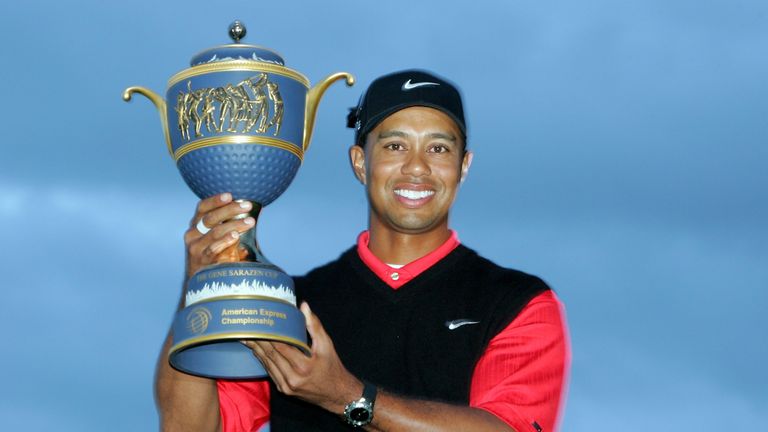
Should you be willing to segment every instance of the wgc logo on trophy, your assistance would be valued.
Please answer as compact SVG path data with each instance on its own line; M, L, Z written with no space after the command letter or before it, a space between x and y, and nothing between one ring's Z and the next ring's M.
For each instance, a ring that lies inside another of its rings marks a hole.
M230 191L236 200L248 200L254 205L251 214L257 221L261 208L271 203L285 191L293 179L309 146L318 104L326 89L337 80L344 78L350 87L355 79L348 73L332 74L311 88L308 79L298 72L286 67L281 56L270 49L238 43L245 33L245 27L236 20L229 29L235 43L211 48L193 56L190 67L170 77L165 99L144 87L129 87L122 96L127 102L135 92L150 99L159 111L168 149L188 185L200 199ZM255 227L241 236L240 243L248 252L247 261L207 266L192 276L186 285L184 307L177 314L172 325L173 343L169 357L171 365L184 372L214 378L255 378L267 375L262 365L239 339L266 339L286 342L308 352L304 317L297 308L292 278L262 255L257 242Z

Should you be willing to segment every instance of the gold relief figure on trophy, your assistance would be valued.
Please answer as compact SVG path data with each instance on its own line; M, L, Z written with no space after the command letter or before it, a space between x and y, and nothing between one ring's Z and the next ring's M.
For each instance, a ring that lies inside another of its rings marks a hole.
M244 132L249 132L256 124L258 121L259 125L256 131L258 132L262 132L264 121L263 119L266 115L267 109L266 104L267 96L264 90L264 86L267 81L267 76L264 72L258 75L242 81L238 86L247 86L253 94L253 99L249 98L248 102L250 110L250 114Z
M251 106L250 105L250 98L248 94L242 85L238 85L234 87L235 94L238 101L239 113L237 117L237 122L235 128L236 132L241 121L246 124L250 117Z
M218 131L214 115L216 108L214 104L214 99L215 89L210 88L205 89L203 109L203 121L205 122L206 128L209 133Z
M276 83L268 82L267 85L269 97L273 102L274 113L272 118L267 126L267 130L270 127L275 126L275 131L273 136L278 136L282 122L282 120L284 111L283 100L278 89L278 84Z
M179 92L175 109L177 113L179 131L183 140L188 141L192 139L190 131L194 127L194 138L203 137L203 125L209 133L220 133L225 130L230 133L247 132L254 130L258 133L265 133L274 126L273 136L277 136L281 128L284 112L284 103L277 83L269 81L267 73L260 73L235 85L230 83L223 87L192 89L192 81L187 81L187 92ZM270 103L272 108L272 115L270 119Z
M267 95L264 89L264 85L259 85L255 91L255 102L258 107L258 111L256 114L255 119L258 119L258 126L256 132L260 133L264 133L266 130L267 117L268 113L267 99Z
M244 104L238 90L231 84L227 84L225 91L230 102L231 109L229 116L229 125L227 129L228 132L237 133L237 127L240 119Z
M201 132L201 128L203 123L202 118L199 111L200 105L203 100L203 94L204 90L191 91L190 87L190 102L189 113L194 123L195 135L196 138L203 136Z
M224 124L228 114L231 108L231 102L227 97L225 89L222 87L218 87L214 89L214 97L219 103L220 108L219 113L219 123L217 131L219 133L223 131Z
M178 128L180 132L182 139L189 139L188 134L188 123L187 110L185 104L185 94L181 91L177 97L177 104L174 110L177 112L178 124Z
M180 128L182 128L182 137L187 140L191 140L189 129L191 125L191 117L190 106L193 97L191 93L182 93L182 104L181 108L182 110L179 115Z
M224 126L228 121L229 126L226 130L230 132L233 114L236 114L237 108L234 101L227 87L232 87L230 83L225 87L219 87L218 92L219 96L222 100L220 112L220 117L219 132L223 132Z

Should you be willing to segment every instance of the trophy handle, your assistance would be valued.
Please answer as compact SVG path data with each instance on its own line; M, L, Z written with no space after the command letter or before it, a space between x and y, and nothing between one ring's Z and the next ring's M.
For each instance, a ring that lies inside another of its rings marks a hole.
M329 86L340 79L345 78L347 86L352 86L355 81L354 75L344 72L339 72L330 75L319 82L308 91L306 98L306 106L304 122L303 151L306 152L309 148L319 102L325 92Z
M173 152L168 124L166 102L160 95L146 88L138 86L133 86L126 89L123 94L123 99L127 102L131 101L132 95L134 93L138 93L149 99L159 111L161 123L163 130L168 150L173 158Z

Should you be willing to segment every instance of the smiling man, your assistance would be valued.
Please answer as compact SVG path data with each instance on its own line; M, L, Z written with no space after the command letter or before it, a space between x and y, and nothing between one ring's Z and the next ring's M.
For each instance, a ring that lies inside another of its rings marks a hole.
M266 341L245 341L269 372L272 381L214 381L182 374L160 361L157 378L157 396L164 430L255 431L269 423L272 431L325 431L363 429L377 431L552 431L557 427L569 357L562 306L548 286L535 276L497 266L461 244L456 233L449 228L449 214L460 184L466 177L474 155L467 148L467 133L461 97L455 86L432 73L410 70L381 77L373 82L349 117L349 125L356 129L356 141L349 153L354 174L365 188L369 205L369 227L340 258L294 280L313 346L310 357L288 345ZM253 227L253 219L232 220L233 216L249 211L226 194L202 200L186 238L188 247L187 275L212 262L235 259L238 235ZM200 218L215 228L203 235L195 227Z

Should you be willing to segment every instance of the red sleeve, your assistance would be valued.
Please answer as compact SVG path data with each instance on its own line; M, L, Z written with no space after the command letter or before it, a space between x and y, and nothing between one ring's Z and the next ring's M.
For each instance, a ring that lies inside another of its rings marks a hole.
M545 432L556 431L561 405L564 398L566 377L570 363L570 351L562 304L551 290L533 298L514 320L501 332L491 340L487 349L478 362L473 375L470 392L470 405L491 412L519 432L537 432L534 422Z
M257 431L269 421L270 395L269 383L265 380L253 381L232 381L218 380L217 384L222 424L221 432Z

